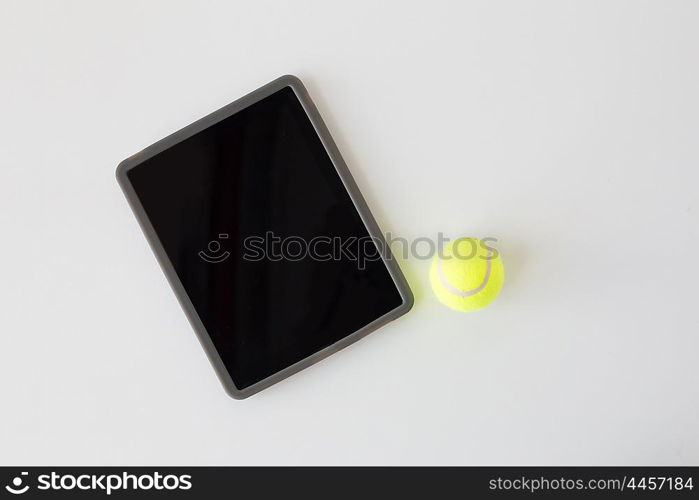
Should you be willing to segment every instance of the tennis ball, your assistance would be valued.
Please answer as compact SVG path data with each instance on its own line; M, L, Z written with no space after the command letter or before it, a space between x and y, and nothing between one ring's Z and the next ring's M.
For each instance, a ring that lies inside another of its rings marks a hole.
M461 238L448 243L433 259L430 269L430 281L433 291L440 302L457 311L473 311L483 308L493 301L500 291L504 280L504 269L501 257L495 249L487 246L486 242L471 238Z

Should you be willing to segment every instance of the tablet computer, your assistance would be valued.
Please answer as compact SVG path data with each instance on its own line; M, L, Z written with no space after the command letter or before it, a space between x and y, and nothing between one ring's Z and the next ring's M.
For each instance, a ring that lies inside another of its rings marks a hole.
M245 398L326 357L410 310L413 300L410 289L319 114L298 77L284 76L186 127L123 161L117 168L117 178L159 262L227 392L234 398Z

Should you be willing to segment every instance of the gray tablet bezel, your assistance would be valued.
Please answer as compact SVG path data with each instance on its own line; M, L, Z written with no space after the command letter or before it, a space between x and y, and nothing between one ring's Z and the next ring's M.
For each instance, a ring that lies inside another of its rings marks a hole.
M124 160L117 166L116 177L166 277L227 393L235 399L244 399L276 383L325 358L362 338L378 328L408 312L414 303L413 295L381 232L338 149L302 82L294 75L285 75L183 128ZM150 158L201 131L278 91L289 86L301 103L364 223L370 236L383 243L384 250L382 258L403 300L401 305L333 344L244 389L237 388L188 296L155 231L127 175L128 171Z

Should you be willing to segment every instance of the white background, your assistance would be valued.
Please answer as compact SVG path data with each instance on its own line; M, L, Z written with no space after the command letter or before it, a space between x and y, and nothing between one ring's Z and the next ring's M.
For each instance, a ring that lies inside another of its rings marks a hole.
M698 263L699 5L692 1L622 2L329 2L36 2L0 0L0 464L695 464L699 463ZM407 238L444 234L498 237L508 276L500 299L483 311L464 315L446 309L430 295L425 262L411 258L401 264L417 296L413 311L340 353L245 401L226 397L114 180L116 163L153 142L287 72L305 81L382 229Z

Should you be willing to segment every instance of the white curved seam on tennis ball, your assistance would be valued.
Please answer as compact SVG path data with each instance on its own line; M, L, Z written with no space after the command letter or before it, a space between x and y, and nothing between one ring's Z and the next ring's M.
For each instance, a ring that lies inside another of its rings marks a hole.
M486 271L482 283L477 287L473 289L465 291L460 290L452 286L446 279L443 274L442 267L442 260L438 259L437 267L438 275L441 284L451 293L463 298L472 296L482 291L488 283L490 277L492 264L491 253L489 252L486 265Z

